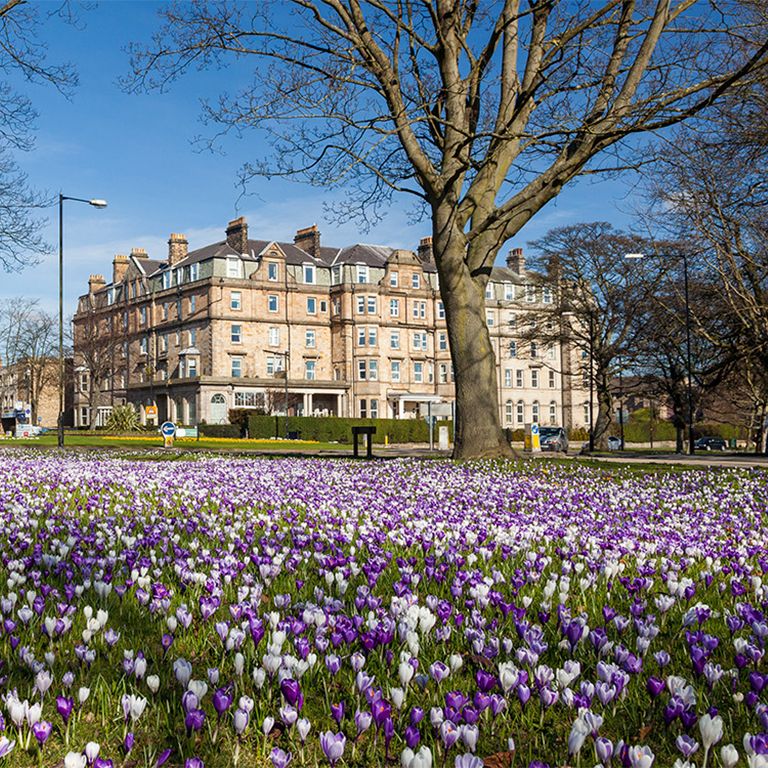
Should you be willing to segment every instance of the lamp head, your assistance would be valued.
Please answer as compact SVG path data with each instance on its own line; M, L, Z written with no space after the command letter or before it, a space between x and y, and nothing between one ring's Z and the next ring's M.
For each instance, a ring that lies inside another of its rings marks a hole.
M107 201L102 199L92 199L88 201L91 206L102 209L107 207Z

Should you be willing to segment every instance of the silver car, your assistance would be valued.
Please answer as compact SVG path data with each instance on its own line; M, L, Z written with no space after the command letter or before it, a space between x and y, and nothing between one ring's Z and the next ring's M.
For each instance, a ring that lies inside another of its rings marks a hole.
M540 427L540 445L542 451L549 451L566 453L568 449L568 438L565 429L561 427L543 427Z

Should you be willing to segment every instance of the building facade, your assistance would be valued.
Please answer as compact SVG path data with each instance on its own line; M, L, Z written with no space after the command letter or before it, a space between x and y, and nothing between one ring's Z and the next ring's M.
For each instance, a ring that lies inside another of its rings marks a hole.
M3 430L12 431L16 424L25 424L55 428L58 422L59 410L59 361L54 358L40 358L29 360L23 360L5 365L0 364L0 415ZM71 425L71 411L72 399L71 382L68 378L71 373L71 360L67 359L65 363L65 425Z
M75 355L75 425L102 424L115 404L133 403L145 422L171 420L184 424L227 423L229 410L244 407L282 413L287 400L291 414L410 418L449 411L454 398L453 373L443 306L429 237L422 240L415 252L362 243L337 249L322 245L317 226L299 230L291 243L250 239L245 218L229 222L224 240L190 252L184 235L171 234L165 259L152 259L140 247L114 258L111 282L92 274L88 293L80 297L74 321ZM564 340L544 346L531 339L530 324L552 315L552 291L526 272L521 248L513 250L503 268L494 268L486 293L486 314L496 356L501 424L514 428L533 422L571 427L588 425L588 386L584 386L582 354Z

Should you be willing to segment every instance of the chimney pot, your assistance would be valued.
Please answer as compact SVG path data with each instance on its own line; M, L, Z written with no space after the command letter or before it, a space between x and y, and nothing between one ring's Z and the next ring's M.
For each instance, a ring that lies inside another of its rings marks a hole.
M434 261L434 256L432 244L432 236L428 236L420 239L417 253L418 257L422 262L426 262L428 263Z
M147 252L145 248L137 247L133 247L130 252L131 257L140 258L148 258Z
M523 274L525 271L525 260L522 247L512 248L506 259L507 267L519 275Z
M105 280L102 274L91 274L89 278L89 293L93 294L105 285Z
M248 251L248 226L245 217L240 217L229 222L226 231L226 240L228 245L239 254L246 254Z
M185 258L188 254L188 241L184 234L172 233L168 241L168 262L170 266L174 266L177 263Z
M310 254L316 258L320 256L320 242L321 234L316 223L309 227L298 229L294 237L294 245Z
M122 282L128 269L128 257L122 254L116 254L113 260L113 273L112 282L115 284Z

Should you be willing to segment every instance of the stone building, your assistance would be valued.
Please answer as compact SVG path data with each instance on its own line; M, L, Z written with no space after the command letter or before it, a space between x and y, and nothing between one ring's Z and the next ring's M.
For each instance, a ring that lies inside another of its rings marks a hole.
M422 240L416 252L366 244L337 248L322 245L317 226L300 229L290 243L251 239L244 217L230 222L224 240L190 252L184 235L171 234L165 259L151 259L142 248L114 258L111 282L92 274L88 293L80 297L74 321L75 363L80 383L75 392L75 419L78 426L104 422L114 404L135 403L144 421L169 419L186 424L227 422L230 408L257 408L282 413L287 389L291 414L408 418L426 415L432 403L448 410L455 394L444 312L429 237ZM583 388L581 355L562 342L546 347L525 339L519 329L551 306L553 295L525 270L522 249L513 249L504 268L494 268L486 295L487 318L496 353L502 424L515 428L531 421L583 427L588 421L588 389Z

